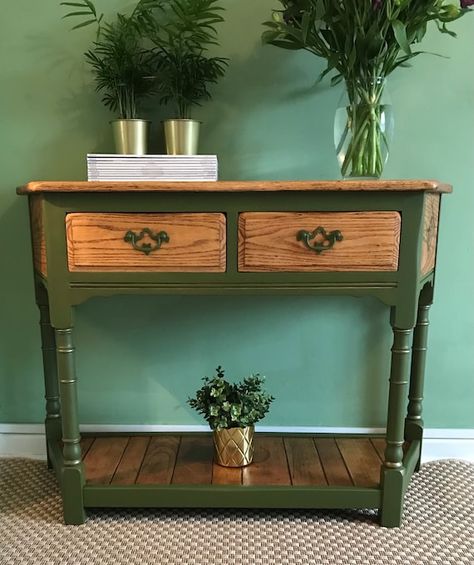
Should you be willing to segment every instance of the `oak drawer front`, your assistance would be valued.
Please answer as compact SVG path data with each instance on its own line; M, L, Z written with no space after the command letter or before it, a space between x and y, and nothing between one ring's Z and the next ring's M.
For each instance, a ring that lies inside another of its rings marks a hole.
M71 213L66 216L66 226L69 270L74 272L82 271L189 272L224 272L226 268L226 219L224 214L215 213Z
M297 272L350 271L396 271L398 267L399 246L401 219L399 212L380 212L325 212L305 213L249 212L239 214L239 271L246 272L275 271Z

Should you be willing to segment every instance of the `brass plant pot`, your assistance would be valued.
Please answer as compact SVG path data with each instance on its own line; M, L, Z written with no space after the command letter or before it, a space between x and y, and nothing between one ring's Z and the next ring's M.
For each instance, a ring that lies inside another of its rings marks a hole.
M118 154L143 155L147 153L150 122L146 120L132 119L118 119L110 122L112 126L116 152Z
M213 431L215 454L215 460L219 465L227 467L241 467L246 466L252 463L254 452L253 437L254 439L254 426L250 426L243 428L231 428Z
M197 155L199 138L200 122L196 120L186 119L172 119L163 121L165 134L166 150L168 155Z

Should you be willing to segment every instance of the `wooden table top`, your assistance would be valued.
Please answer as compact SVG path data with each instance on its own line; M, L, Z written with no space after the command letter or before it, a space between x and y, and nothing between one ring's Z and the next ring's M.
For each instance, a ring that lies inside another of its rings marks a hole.
M128 192L239 192L264 191L274 192L291 191L348 191L352 192L363 191L398 191L415 192L420 191L442 193L452 193L452 186L435 180L319 180L293 181L228 181L206 182L100 182L76 181L33 181L16 189L18 194L25 194L79 192L115 192L121 193Z

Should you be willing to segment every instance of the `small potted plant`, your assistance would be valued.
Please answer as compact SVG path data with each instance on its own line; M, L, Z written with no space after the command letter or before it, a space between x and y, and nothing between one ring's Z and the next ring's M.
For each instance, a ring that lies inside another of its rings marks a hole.
M224 9L217 5L219 0L169 0L167 4L155 11L155 25L150 29L149 38L154 45L155 72L159 79L158 92L160 103L173 105L175 114L173 118L164 121L166 148L168 154L197 154L200 122L191 118L191 110L193 106L200 105L201 101L212 98L207 86L215 83L224 75L228 62L225 58L208 56L206 52L210 45L217 45L217 34L215 24L224 21L220 13Z
M224 370L219 366L214 377L203 377L204 385L196 393L195 398L188 399L189 405L203 415L213 431L215 451L215 460L220 465L228 467L240 467L248 465L252 462L254 450L253 442L254 430L254 424L263 418L268 411L274 398L263 390L264 377L257 374L244 378L241 382L231 383L224 378Z
M130 15L118 14L113 22L108 23L103 21L103 14L99 15L95 6L91 0L81 0L73 2L62 2L60 4L74 9L63 17L79 17L85 20L71 29L76 29L91 25L96 25L96 38L91 49L85 53L86 60L92 69L95 79L97 91L103 93L102 103L119 116L111 122L117 154L146 154L147 148L149 121L138 118L139 103L145 98L155 92L156 86L153 71L153 55L150 49L144 47L145 32L149 27L152 20L152 11L162 0L140 0Z

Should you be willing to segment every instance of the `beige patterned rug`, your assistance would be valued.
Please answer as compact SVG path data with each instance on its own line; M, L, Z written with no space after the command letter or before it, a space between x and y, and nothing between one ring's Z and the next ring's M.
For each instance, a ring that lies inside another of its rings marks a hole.
M349 565L356 564L379 565L474 565L474 465L459 461L443 461L426 464L414 478L407 494L403 526L399 529L385 529L378 526L375 512L270 511L140 510L89 510L87 523L81 526L66 526L62 524L60 499L55 479L44 462L20 459L0 459L0 565L117 565L240 565Z

